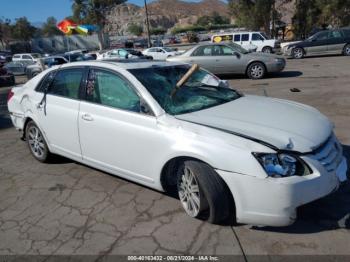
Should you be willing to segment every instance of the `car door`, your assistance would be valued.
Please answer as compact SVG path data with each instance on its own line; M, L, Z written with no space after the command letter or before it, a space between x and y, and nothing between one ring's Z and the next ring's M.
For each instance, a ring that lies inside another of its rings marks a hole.
M74 159L81 159L81 154L78 131L78 116L80 101L80 87L83 81L85 70L83 67L74 67L51 72L49 75L48 74L42 84L43 85L39 91L37 98L36 114L38 117L40 126L45 134L51 147L55 153L58 153ZM45 88L49 88L45 100L43 92ZM38 103L42 101L41 105Z
M329 31L328 37L328 41L327 52L330 54L341 54L346 43L342 32L340 31L342 30L331 30L333 31Z
M251 38L250 44L253 46L254 46L258 47L259 51L263 49L262 48L264 45L265 38L260 34L258 33L252 33L251 36L252 40ZM249 50L248 48L247 50Z
M250 35L249 33L245 33L241 35L241 41L240 45L247 50L251 49L252 48L252 44L250 42Z
M157 142L159 137L156 118L150 114L141 113L140 104L143 102L138 93L129 82L122 76L116 72L103 69L91 68L87 83L85 101L81 101L79 117L79 128L80 140L84 162L109 172L111 172L139 182L153 183L155 174L152 173L152 163L146 160L155 148L161 152L161 148L157 148Z
M311 38L305 42L305 50L308 55L314 55L325 54L327 53L328 39L328 31L323 31L313 35L315 36Z
M212 58L215 64L216 70L218 72L222 74L234 74L243 73L245 70L245 64L244 67L241 58L242 54L230 47L225 45L214 45L213 47Z
M204 68L213 73L218 73L219 71L213 58L212 53L212 45L203 45L201 46L200 46L192 52L191 56L187 57L184 62L187 62L193 64L197 64L203 68Z

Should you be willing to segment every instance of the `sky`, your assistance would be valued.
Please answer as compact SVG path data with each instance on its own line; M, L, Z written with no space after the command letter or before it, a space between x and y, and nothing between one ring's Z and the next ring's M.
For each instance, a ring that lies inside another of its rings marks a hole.
M71 10L72 0L0 0L0 18L8 18L13 21L19 17L26 16L30 22L34 24L42 22L45 22L47 17L53 16L59 21L70 15L71 15ZM139 5L143 5L144 0L130 0L127 2ZM186 0L192 2L197 2L201 0ZM147 0L148 3L154 0Z

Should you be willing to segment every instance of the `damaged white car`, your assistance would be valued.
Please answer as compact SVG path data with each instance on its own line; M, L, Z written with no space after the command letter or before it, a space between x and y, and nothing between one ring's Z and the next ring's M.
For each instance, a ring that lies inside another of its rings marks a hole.
M296 209L300 206L325 196L338 188L341 182L346 180L347 165L342 150L342 146L334 135L332 123L316 109L294 102L264 97L245 95L227 87L226 83L204 70L187 64L167 62L89 62L71 63L49 69L35 77L24 85L11 89L8 98L8 106L14 126L22 132L31 152L36 159L43 162L48 161L53 154L58 154L158 190L177 192L181 203L188 216L206 218L210 223L219 223L235 215L237 222L259 225L284 226L291 224L296 218Z

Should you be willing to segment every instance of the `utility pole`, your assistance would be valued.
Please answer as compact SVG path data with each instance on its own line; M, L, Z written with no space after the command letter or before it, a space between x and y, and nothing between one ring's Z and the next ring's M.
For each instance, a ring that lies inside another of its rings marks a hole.
M151 47L151 43L150 32L149 23L148 12L146 0L144 0L144 5L146 17L146 23L147 31L148 43L148 47Z

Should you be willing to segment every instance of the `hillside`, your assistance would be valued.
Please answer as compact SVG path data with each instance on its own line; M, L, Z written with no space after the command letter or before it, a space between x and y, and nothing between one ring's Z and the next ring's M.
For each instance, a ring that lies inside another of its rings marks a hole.
M229 17L227 5L220 0L204 0L200 2L194 3L177 0L159 0L148 4L149 19L151 27L162 27L167 29L175 26L176 25L184 25L191 24L197 21L198 17L211 14L215 11L222 15ZM108 11L106 15L107 24L105 27L105 31L112 35L122 35L126 33L128 27L132 22L140 25L145 26L145 12L144 8L131 4L126 3L117 6Z

